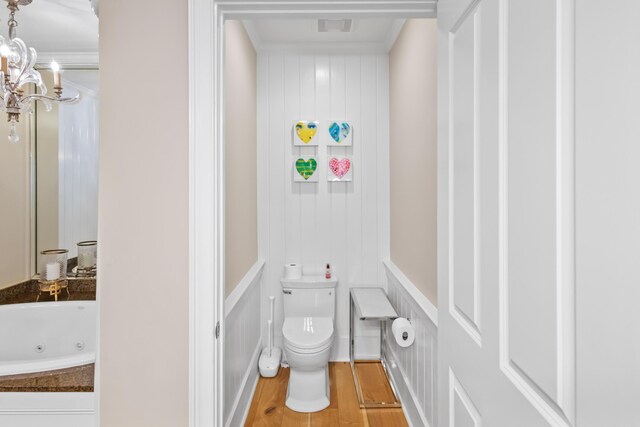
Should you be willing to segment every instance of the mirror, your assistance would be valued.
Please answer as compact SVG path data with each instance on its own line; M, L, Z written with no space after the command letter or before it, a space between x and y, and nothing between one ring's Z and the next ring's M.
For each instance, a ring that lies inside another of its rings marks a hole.
M75 93L82 92L82 101L77 105L53 105L52 112L46 112L44 104L38 102L33 105L33 114L22 113L16 129L20 139L15 145L8 141L9 129L6 112L0 111L0 288L6 295L12 289L33 279L39 269L39 252L45 249L68 248L71 267L76 256L78 241L96 239L97 197L97 172L98 46L98 28L97 3L84 0L40 0L27 6L21 6L15 17L19 24L16 36L37 52L36 68L40 73L49 95L54 95L52 61L56 60L61 66L63 96L71 96ZM0 35L6 39L8 35L7 11L4 7L0 22ZM27 94L35 90L34 85L22 86Z
M74 104L53 105L51 111L46 112L43 105L37 105L34 116L35 184L35 251L33 255L37 261L43 250L61 248L68 249L69 270L76 268L78 253L78 242L97 240L98 174L98 143L99 73L97 69L67 68L62 70L63 96L73 96L80 93L80 101ZM43 77L46 85L53 85L52 77L43 71ZM37 273L36 265L33 272Z

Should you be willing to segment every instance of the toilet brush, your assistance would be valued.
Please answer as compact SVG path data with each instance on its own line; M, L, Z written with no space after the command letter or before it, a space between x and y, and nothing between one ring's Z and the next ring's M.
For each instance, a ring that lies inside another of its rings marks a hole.
M270 358L272 356L273 336L274 332L273 328L274 312L275 297L274 296L270 296L270 317L268 322L269 336L268 345L269 343L269 354Z
M262 350L259 360L259 368L260 374L264 377L275 377L277 374L280 366L281 356L282 353L280 348L276 347L274 349L274 311L275 297L270 295L270 317L267 322L268 330L268 346Z
M268 353L269 357L272 357L272 353L273 333L273 323L271 319L267 321L268 325Z

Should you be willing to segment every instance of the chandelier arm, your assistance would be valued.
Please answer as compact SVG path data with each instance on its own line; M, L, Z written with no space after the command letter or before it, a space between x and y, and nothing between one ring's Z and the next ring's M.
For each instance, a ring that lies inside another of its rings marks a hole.
M29 102L33 100L45 100L52 101L57 103L61 103L72 104L78 102L81 98L80 93L74 97L58 97L46 95L38 94L30 94L32 95L27 95L21 98L20 102Z

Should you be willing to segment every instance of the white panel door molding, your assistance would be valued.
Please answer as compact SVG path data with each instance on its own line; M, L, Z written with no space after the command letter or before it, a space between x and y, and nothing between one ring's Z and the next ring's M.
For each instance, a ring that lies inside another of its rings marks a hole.
M441 426L575 426L576 400L575 355L576 329L575 321L574 102L574 0L531 2L520 0L440 0L439 5L439 111L439 302L449 310L442 310L439 320L439 378Z

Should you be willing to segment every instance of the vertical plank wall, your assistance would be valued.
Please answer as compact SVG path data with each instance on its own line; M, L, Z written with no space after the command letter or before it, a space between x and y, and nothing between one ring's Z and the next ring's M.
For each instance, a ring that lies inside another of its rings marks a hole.
M232 294L225 302L224 371L224 420L226 426L239 425L239 421L247 411L251 399L249 398L258 375L257 359L261 350L260 321L260 305L262 276L261 261L258 261L234 291L240 293L240 298ZM232 298L235 302L229 302Z
M98 179L98 167L99 101L97 93L84 89L65 80L66 87L72 87L81 93L82 98L78 104L70 105L60 105L59 110L59 186L59 222L58 227L59 247L69 248L69 257L77 256L77 242L97 239Z
M286 262L302 263L305 273L323 272L324 264L330 263L339 280L337 295L336 327L333 360L348 360L348 288L353 286L378 285L384 282L383 260L389 257L389 134L388 55L384 53L354 54L322 54L273 51L266 50L258 53L258 98L259 256L266 261L262 302L263 336L266 336L266 320L269 314L268 295L276 296L275 335L277 345L282 345L283 308L280 280ZM292 126L297 120L316 120L320 122L319 133L326 132L327 120L349 119L353 126L353 147L326 147L322 140L318 147L294 147L292 143ZM318 160L319 183L292 183L292 163L301 155L315 154ZM326 176L328 154L352 156L353 182L328 183ZM364 327L357 330L360 335L374 335L377 329Z
M400 316L410 319L415 329L415 342L409 347L404 348L399 346L392 337L391 322L388 323L387 332L388 339L384 351L392 373L407 415L413 425L437 426L437 327L433 318L428 315L424 307L407 290L407 286L417 289L395 265L387 262L387 290L390 301Z

